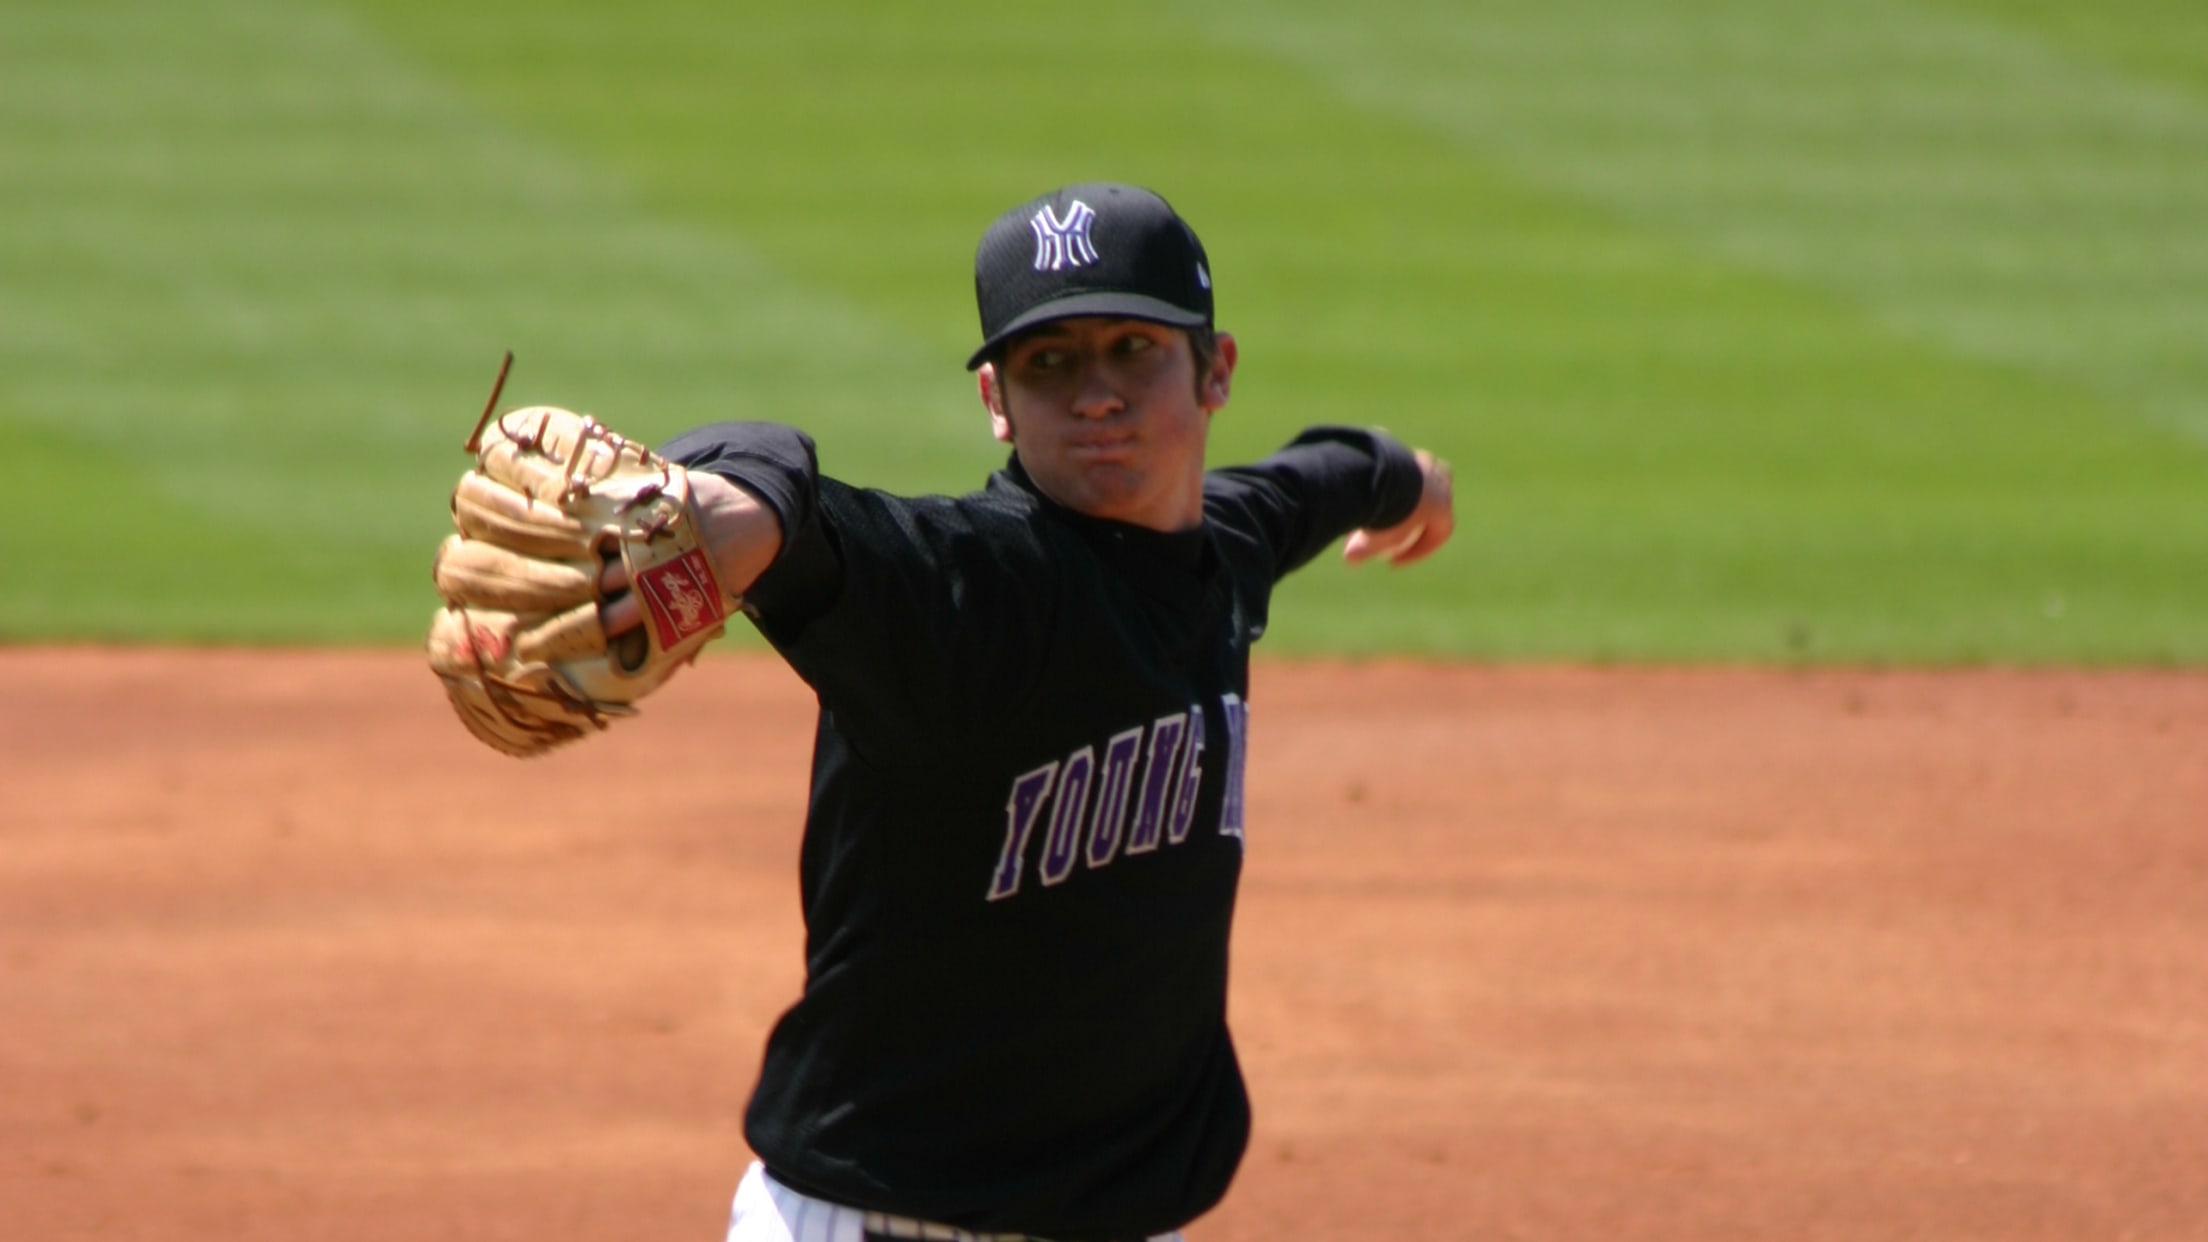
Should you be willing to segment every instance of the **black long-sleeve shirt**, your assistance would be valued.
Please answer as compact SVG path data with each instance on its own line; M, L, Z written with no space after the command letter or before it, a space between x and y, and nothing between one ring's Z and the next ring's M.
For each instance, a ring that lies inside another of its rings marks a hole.
M1142 1235L1178 1228L1223 1197L1249 1136L1248 1101L1225 1020L1228 936L1243 847L1249 645L1263 633L1272 585L1350 529L1398 523L1416 507L1422 480L1409 450L1376 431L1317 427L1261 463L1207 473L1202 526L1173 534L1085 516L1045 498L1015 458L978 493L905 499L820 476L811 441L787 426L737 423L701 428L664 446L671 460L726 477L760 497L783 521L784 550L745 596L756 626L818 694L820 709L801 868L808 976L802 997L775 1026L747 1117L746 1137L777 1180L825 1200L960 1226L1072 1239Z

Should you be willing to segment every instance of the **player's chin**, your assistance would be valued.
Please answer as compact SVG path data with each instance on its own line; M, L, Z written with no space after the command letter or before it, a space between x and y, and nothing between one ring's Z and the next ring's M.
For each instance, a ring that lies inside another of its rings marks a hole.
M1092 463L1072 472L1072 507L1090 516L1115 520L1128 520L1140 512L1147 496L1146 481L1143 473L1120 463Z
M1086 464L1081 471L1085 490L1097 504L1118 507L1131 507L1139 503L1147 492L1147 474L1126 460L1101 460Z

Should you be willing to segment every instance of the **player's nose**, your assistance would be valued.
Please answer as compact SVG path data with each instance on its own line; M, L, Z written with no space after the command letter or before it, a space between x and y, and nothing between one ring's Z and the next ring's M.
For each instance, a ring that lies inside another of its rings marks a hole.
M1072 408L1077 417L1088 418L1107 417L1125 408L1125 402L1108 368L1091 360L1082 366L1075 386Z

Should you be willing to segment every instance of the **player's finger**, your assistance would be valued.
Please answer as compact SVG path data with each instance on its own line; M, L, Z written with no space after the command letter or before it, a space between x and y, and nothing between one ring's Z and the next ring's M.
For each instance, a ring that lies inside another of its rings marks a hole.
M624 592L617 596L610 598L600 606L599 614L601 627L610 639L642 625L641 607L633 593Z
M1350 565L1358 565L1383 555L1392 545L1391 532L1361 529L1352 533L1344 548L1344 561Z
M1352 533L1344 548L1344 559L1353 566L1378 557L1394 560L1402 550L1412 546L1420 537L1426 525L1422 523L1403 525L1383 530L1362 529Z
M1444 545L1453 534L1455 523L1453 508L1445 504L1434 509L1421 525L1417 538L1402 545L1390 557L1391 565L1397 567L1413 564L1427 557Z
M1440 521L1428 523L1421 527L1415 539L1395 550L1388 558L1391 567L1407 566L1423 559L1439 549L1447 540L1453 529L1453 525Z
M634 595L627 590L629 579L625 564L618 558L603 565L599 577L600 595L603 602L600 608L600 625L610 639L642 624L641 609Z

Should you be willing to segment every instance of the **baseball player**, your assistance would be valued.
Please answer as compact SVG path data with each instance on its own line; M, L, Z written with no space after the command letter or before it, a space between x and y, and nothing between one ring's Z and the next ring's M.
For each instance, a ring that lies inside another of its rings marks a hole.
M1247 653L1265 629L1272 585L1346 533L1348 559L1419 560L1446 541L1453 524L1448 466L1375 430L1321 426L1255 465L1205 471L1206 432L1229 395L1238 345L1214 329L1212 277L1199 238L1162 198L1133 186L1083 183L1009 210L982 237L974 271L983 338L969 363L994 432L1012 455L981 491L958 497L898 498L822 475L807 436L779 424L717 424L682 435L662 451L690 471L706 553L762 634L818 694L820 708L801 864L807 983L770 1035L745 1130L757 1158L736 1194L730 1242L869 1242L874 1238L1165 1239L1221 1199L1246 1147L1250 1112L1225 1017L1229 932L1247 825L1243 777L1252 726ZM633 602L607 612L611 631L638 624Z

